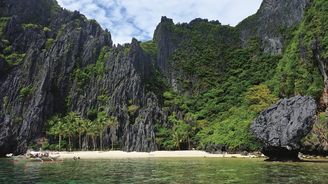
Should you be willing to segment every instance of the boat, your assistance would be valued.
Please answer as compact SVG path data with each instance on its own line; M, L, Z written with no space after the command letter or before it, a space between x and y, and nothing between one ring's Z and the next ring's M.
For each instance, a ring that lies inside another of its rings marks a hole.
M8 157L12 159L15 161L19 161L36 162L49 162L62 161L62 159L60 159L60 157L59 153L40 152L39 152L29 151L24 155L12 156Z
M13 157L13 153L10 153L5 155L7 156L5 157L9 158Z

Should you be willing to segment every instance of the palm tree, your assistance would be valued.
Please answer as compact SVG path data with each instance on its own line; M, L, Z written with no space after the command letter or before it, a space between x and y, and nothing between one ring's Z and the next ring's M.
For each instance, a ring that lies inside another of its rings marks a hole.
M82 119L82 123L81 126L83 130L83 132L81 133L87 134L88 129L88 128L92 122L88 119ZM86 141L87 150L89 146L89 140L87 135L85 136L87 136L86 139L87 143Z
M100 144L100 150L104 149L103 148L103 134L104 130L108 127L107 123L109 119L106 112L102 111L103 112L99 112L97 116L96 123L97 128L99 132Z
M110 129L113 129L117 127L119 122L118 121L116 117L111 116L107 122L109 124L107 124ZM111 150L115 149L114 148L114 134L112 134L111 141L112 141L111 146Z
M49 124L51 126L48 132L51 135L58 136L59 143L58 144L58 148L60 151L61 147L61 141L63 134L63 128L64 123L62 119L61 117L60 119L60 117L56 115L55 117L54 115L54 117L50 119Z
M69 149L71 152L72 148L71 139L77 131L77 123L75 122L79 121L80 118L78 114L74 112L69 112L68 115L64 117L65 121L65 127L64 131L67 138L68 138L69 145Z
M83 119L79 117L80 118L77 118L75 122L76 132L78 133L79 143L79 149L82 150L82 134L86 132L86 120Z
M93 122L91 120L87 119L85 119L83 125L85 129L86 138L87 144L86 142L87 150L89 150L89 139L92 133L91 133Z
M88 125L87 132L86 132L88 137L89 136L90 136L92 140L93 144L93 150L96 150L96 138L98 134L99 133L98 128L94 122L93 122L89 124Z
M183 121L181 120L175 120L174 123L172 131L173 130L172 138L175 146L179 151L181 149L180 145L186 141L189 141L189 138L190 126Z

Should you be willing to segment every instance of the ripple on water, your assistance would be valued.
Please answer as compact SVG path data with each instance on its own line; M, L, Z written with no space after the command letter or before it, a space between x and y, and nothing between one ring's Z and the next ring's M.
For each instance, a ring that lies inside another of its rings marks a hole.
M259 159L239 159L217 158L169 158L165 159L153 158L151 159L133 159L91 160L67 161L55 163L23 163L15 162L5 159L0 160L0 183L38 183L42 184L55 183L75 183L79 184L100 183L147 183L151 184L156 183L180 183L178 184L191 183L266 183L270 184L289 183L305 184L316 183L328 183L327 176L328 166L328 162L317 163L313 162L289 163L275 163L265 162Z

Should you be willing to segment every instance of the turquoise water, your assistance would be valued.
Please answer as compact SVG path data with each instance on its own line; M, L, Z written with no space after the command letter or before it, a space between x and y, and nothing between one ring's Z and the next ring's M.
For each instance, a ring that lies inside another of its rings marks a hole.
M301 184L312 184L328 183L328 162L277 163L268 162L258 159L245 159L205 158L200 158L184 159L123 159L101 160L90 160L68 161L53 163L43 163L31 162L27 163L19 162L15 162L5 159L0 160L0 183L8 183L12 184L21 183L70 183L74 184L105 183L161 183L165 184L170 183L177 183L181 184L188 183L245 183L263 184L267 183L282 184L290 183Z

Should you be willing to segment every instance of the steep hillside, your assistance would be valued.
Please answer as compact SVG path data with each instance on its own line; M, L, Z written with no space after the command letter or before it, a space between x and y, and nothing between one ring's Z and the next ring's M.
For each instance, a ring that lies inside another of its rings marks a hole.
M1 0L0 5L0 113L0 156L10 152L20 153L40 142L40 138L47 138L43 148L62 149L107 149L112 148L130 151L151 151L159 149L169 150L198 148L213 152L218 151L249 151L258 150L258 144L249 131L250 124L261 111L282 98L297 95L307 95L315 97L323 112L327 109L327 92L327 12L328 3L322 0L264 0L258 12L235 27L223 25L218 21L210 21L203 19L195 19L189 23L175 24L171 18L163 17L155 31L153 40L141 43L133 38L131 44L113 46L110 33L100 27L96 21L87 19L78 12L72 12L62 9L54 0ZM304 141L306 151L324 152L326 143L327 118L320 112L320 117L311 134Z
M125 46L112 47L110 32L102 30L96 21L87 19L77 12L71 12L62 9L52 0L36 0L29 2L22 0L1 1L1 23L0 62L1 69L0 78L0 97L1 101L0 114L0 154L11 152L20 153L24 152L35 139L46 135L46 125L49 118L56 114L64 115L72 111L77 112L84 117L93 112L102 110L117 117L120 124L110 131L114 136L119 147L125 150L149 151L157 149L154 136L153 123L155 119L161 122L161 111L157 108L157 97L146 90L144 79L149 77L152 68L149 56L144 53L136 40ZM138 107L132 116L128 110L131 105ZM110 145L111 141L108 137L109 131L104 144Z
M264 0L262 3L260 8L256 14L249 17L240 23L237 27L241 34L241 40L245 43L250 39L256 37L260 39L261 43L261 47L264 52L275 54L282 54L283 51L288 43L290 32L294 30L302 19L305 11L309 4L311 0L294 0L286 1L268 0Z
M327 80L324 54L326 49L324 45L326 24L324 11L327 3L323 1L275 1L265 0L256 14L243 21L235 28L224 26L217 22L209 22L205 20L197 19L187 24L174 25L171 19L164 18L155 31L154 40L157 44L158 52L158 65L168 78L171 85L171 91L164 92L164 109L169 113L168 124L159 127L160 145L165 149L177 148L173 141L172 130L182 128L183 130L179 138L184 137L184 148L190 146L205 149L209 151L222 150L252 150L257 149L257 144L248 131L250 124L258 113L281 98L297 95L307 95L315 97L323 112L326 108L327 100L326 86L322 79ZM315 128L311 135L315 142L308 142L304 143L312 145L312 149L321 149L325 144L327 127L326 120L321 119L320 128ZM183 122L188 125L185 128Z

